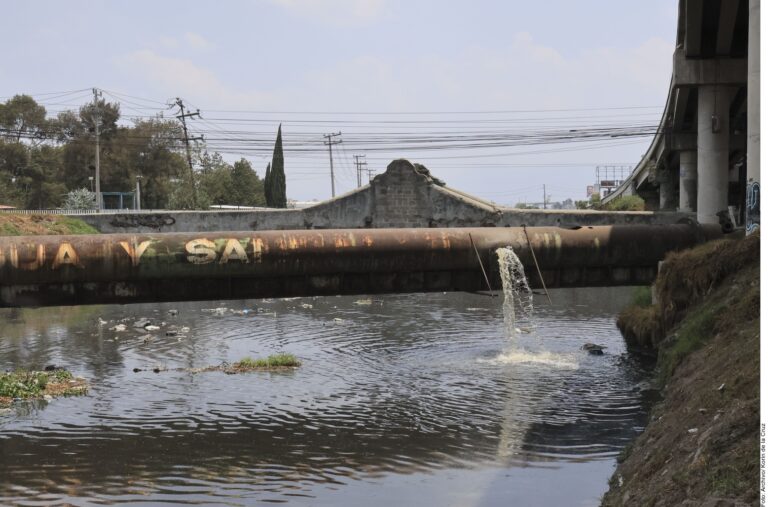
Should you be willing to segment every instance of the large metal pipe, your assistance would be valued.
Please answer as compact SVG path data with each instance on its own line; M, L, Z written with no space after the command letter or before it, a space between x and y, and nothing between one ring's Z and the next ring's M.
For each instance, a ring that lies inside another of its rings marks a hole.
M0 238L0 305L11 306L260 297L282 297L308 295L461 290L474 291L486 288L473 241L495 288L500 285L495 249L511 245L528 270L534 265L526 234L549 286L631 285L650 282L663 255L720 236L719 228L683 224L662 226L600 226L569 229L553 227L510 228L378 229L215 232L132 235L34 236ZM529 278L535 287L539 281L530 270Z

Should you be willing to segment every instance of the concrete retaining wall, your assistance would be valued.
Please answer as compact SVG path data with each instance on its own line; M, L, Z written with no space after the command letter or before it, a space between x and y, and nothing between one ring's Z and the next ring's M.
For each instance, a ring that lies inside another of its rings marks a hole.
M112 215L83 215L78 217L103 233L123 233L273 230L346 228L465 227L552 226L634 224L671 224L695 217L690 213L664 212L606 212L586 210L521 210L502 207L445 186L422 166L412 164L406 160L396 160L389 165L385 173L377 176L370 184L312 207L303 209L231 211L176 211L155 214L131 213Z

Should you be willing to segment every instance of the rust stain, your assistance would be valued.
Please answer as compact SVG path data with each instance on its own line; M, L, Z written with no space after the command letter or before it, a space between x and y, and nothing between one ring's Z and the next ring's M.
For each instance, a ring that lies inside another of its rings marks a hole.
M255 238L252 238L252 242L253 254L254 262L258 263L262 263L262 257L263 253L268 253L269 249L268 245L259 237Z

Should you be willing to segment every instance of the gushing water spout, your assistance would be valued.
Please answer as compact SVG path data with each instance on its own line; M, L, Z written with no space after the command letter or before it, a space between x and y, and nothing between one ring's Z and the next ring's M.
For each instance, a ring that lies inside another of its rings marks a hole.
M498 258L504 296L503 309L505 327L508 339L517 335L519 329L533 329L533 300L532 293L527 280L522 263L511 247L504 247L496 250Z

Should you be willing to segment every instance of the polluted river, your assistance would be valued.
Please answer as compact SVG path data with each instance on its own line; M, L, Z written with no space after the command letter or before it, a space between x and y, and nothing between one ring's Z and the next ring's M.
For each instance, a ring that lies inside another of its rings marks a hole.
M292 505L591 506L598 505L622 448L643 429L652 397L649 366L630 356L614 323L617 312L631 300L632 288L568 289L550 290L551 305L544 294L531 295L511 256L499 251L506 294L443 293L41 308L0 310L0 370L60 365L89 381L87 395L19 402L0 410L0 505L76 505L185 503L211 505L282 503ZM193 369L277 353L293 354L302 362L299 368L237 374ZM604 346L603 355L591 355L581 347L588 342Z

